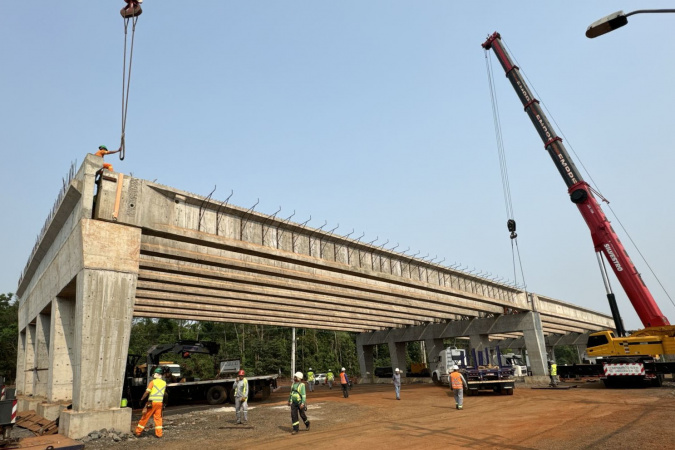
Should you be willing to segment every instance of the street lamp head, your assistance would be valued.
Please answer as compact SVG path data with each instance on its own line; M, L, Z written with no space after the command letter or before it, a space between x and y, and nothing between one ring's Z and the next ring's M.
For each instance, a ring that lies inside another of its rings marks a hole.
M589 38L594 38L612 31L625 25L629 22L623 11L618 11L593 23L587 28L586 35Z

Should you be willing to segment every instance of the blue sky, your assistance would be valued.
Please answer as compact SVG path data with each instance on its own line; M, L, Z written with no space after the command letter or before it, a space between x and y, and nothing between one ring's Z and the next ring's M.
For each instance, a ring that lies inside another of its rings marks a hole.
M675 48L670 31L675 23L674 14L635 15L626 27L591 41L583 35L589 23L617 10L631 11L630 2L581 2L325 1L202 1L146 0L137 28L127 128L127 159L108 158L116 170L203 195L224 199L234 190L231 203L248 208L259 200L256 211L287 217L295 211L294 220L331 229L371 241L415 253L513 280L511 245L508 236L482 41L497 29L554 119L579 167L582 162L670 294L675 297L673 266L667 255L675 251L672 170L675 159L670 131L673 123ZM2 153L0 292L12 292L69 167L102 144L117 149L120 137L123 25L118 12L124 2L108 0L88 2L7 2L0 20L3 53L0 149ZM492 59L525 279L531 291L609 313L589 232L496 59ZM621 230L617 230L664 313L675 322L675 309ZM612 281L628 329L641 325L617 281ZM653 1L650 8L673 7L666 1Z

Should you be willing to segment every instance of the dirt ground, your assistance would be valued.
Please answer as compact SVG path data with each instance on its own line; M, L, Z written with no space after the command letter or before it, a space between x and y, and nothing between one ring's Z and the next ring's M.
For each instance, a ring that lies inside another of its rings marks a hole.
M254 402L250 405L248 426L236 426L233 407L183 406L168 407L165 416L164 437L161 441L163 450L194 448L205 449L258 448L286 449L299 446L319 448L368 449L404 447L414 448L589 449L662 449L675 447L675 383L669 382L661 388L612 390L597 383L562 383L575 388L554 390L538 390L519 383L513 396L482 393L478 396L465 397L464 410L457 411L448 388L425 384L403 385L401 399L397 402L392 385L356 385L347 400L343 398L339 389L321 386L308 396L311 431L305 432L303 424L299 435L291 435L290 409L286 405L289 387L282 387L267 400ZM150 428L144 437L124 439L120 442L104 439L87 442L86 449L154 449L158 444Z

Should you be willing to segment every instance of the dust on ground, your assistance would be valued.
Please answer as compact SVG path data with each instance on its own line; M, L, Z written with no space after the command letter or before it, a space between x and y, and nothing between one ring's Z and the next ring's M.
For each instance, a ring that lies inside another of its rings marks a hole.
M155 439L150 426L142 438L129 437L115 443L110 438L86 442L86 449L149 449L161 444L163 450L194 448L205 449L314 447L339 446L344 449L401 447L410 448L591 449L656 449L671 448L675 442L675 383L669 382L661 388L637 389L607 389L600 383L562 383L570 389L534 389L519 383L513 396L489 393L464 398L464 410L456 410L449 388L425 384L403 385L400 402L396 400L392 385L356 385L348 398L343 398L340 390L320 386L313 392L308 392L310 431L306 432L302 423L300 433L291 436L290 408L286 404L288 388L282 388L267 400L250 403L248 426L236 425L234 409L229 405L192 410L187 406L166 409L163 440Z

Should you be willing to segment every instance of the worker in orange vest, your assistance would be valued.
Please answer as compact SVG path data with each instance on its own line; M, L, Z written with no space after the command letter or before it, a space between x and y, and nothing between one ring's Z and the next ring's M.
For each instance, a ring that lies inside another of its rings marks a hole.
M163 434L162 417L163 409L169 396L166 391L166 383L162 378L162 368L157 368L154 372L153 377L141 399L142 403L149 395L148 402L144 407L142 417L135 430L135 435L139 438L151 416L154 418L155 431L156 438L162 438Z
M456 404L456 409L461 410L463 407L463 390L468 387L466 380L460 372L458 366L454 365L450 374L450 385L453 392Z
M341 369L340 376L340 380L343 394L344 398L348 398L349 394L349 379L346 373L346 370L343 366Z
M119 149L115 151L108 151L106 146L105 145L101 145L97 148L99 149L95 154L96 156L103 157L106 155L118 153L121 150ZM110 171L113 171L113 167L111 164L103 162L103 168Z

